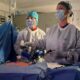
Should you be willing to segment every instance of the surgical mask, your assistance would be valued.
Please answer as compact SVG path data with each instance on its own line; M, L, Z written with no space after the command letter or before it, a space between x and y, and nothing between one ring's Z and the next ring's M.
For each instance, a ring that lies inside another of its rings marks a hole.
M63 10L57 10L56 15L57 19L62 21L65 17L65 11Z
M26 25L27 27L32 28L34 24L34 21L32 20L26 20Z

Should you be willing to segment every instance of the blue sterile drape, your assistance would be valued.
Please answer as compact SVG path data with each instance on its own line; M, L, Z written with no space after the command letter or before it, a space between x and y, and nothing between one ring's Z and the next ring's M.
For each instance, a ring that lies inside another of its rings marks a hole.
M17 32L15 27L10 23L12 22L6 22L0 26L0 62L4 62L9 59L13 61L16 60L16 55L14 49L14 44L16 40L17 36Z

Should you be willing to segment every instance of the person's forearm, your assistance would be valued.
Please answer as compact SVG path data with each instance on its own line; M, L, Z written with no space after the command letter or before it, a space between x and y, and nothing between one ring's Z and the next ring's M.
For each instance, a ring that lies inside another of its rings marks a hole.
M79 58L79 54L77 50L76 49L72 49L68 51L64 51L62 54L62 56L66 58L66 60L71 62L72 61L74 63L78 62Z

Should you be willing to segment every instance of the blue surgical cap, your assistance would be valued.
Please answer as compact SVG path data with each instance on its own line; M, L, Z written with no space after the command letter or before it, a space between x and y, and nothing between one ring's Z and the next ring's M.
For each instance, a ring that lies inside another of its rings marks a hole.
M28 13L28 16L35 18L36 18L36 23L38 26L38 20L39 16L37 12L36 11L32 11Z

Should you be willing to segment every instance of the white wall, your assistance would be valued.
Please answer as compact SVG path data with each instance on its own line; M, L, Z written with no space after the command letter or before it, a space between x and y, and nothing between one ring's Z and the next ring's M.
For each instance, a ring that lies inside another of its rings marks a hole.
M80 10L75 10L74 13L74 18L73 22L80 31Z
M56 24L57 22L55 15L54 11L53 13L40 13L39 16L40 14L39 23L40 28L42 28L44 30L48 29L47 28L52 26Z
M0 2L0 15L5 16L7 16L9 13L9 6Z

